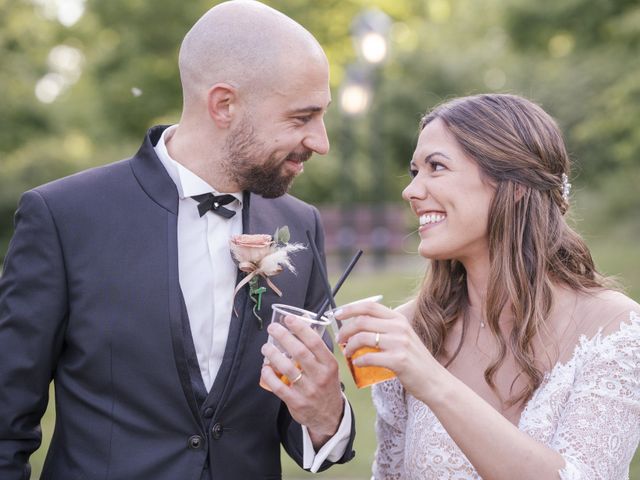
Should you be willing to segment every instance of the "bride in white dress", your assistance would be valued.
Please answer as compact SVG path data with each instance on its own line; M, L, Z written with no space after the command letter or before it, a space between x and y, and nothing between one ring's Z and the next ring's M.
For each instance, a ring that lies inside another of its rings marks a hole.
M640 305L610 287L595 269L589 250L579 236L567 225L564 216L569 206L569 160L561 135L554 121L538 106L520 97L509 95L481 95L453 100L433 109L421 122L421 132L410 166L412 181L402 194L419 219L420 255L430 260L430 267L417 298L394 311L370 302L344 308L337 319L353 318L339 331L347 356L363 346L378 347L380 351L357 358L354 364L383 366L395 370L398 378L373 386L378 447L373 468L374 479L561 479L565 480L628 479L630 463L640 440Z

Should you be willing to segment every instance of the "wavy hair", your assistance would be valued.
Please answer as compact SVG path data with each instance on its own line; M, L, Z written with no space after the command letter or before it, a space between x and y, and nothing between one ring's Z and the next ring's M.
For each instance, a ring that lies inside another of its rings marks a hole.
M484 372L485 380L497 394L494 378L510 349L521 374L527 378L522 392L510 393L509 404L514 405L527 400L541 383L543 376L535 361L534 338L545 331L545 324L552 306L552 285L559 284L581 291L604 286L604 280L596 270L589 249L579 235L570 228L564 217L569 205L562 193L562 174L569 176L570 162L562 136L554 120L536 104L515 95L485 94L455 99L438 106L424 116L420 123L420 131L433 120L440 119L464 150L479 166L483 176L496 188L490 208L488 225L490 266L487 294L482 310L489 328L498 345L498 354ZM461 341L446 365L451 363L460 350L467 326L469 301L464 267L458 260L432 260L418 295L416 314L413 321L416 332L434 356L444 352L444 343L448 331L459 318L463 321ZM515 322L510 335L506 339L497 321L505 307L510 307Z

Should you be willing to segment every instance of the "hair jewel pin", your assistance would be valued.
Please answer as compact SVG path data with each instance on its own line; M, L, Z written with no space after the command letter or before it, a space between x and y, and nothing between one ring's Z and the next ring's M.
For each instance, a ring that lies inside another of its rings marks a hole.
M561 177L562 181L562 197L567 204L569 201L569 197L572 185L569 182L568 176L564 173L563 172Z

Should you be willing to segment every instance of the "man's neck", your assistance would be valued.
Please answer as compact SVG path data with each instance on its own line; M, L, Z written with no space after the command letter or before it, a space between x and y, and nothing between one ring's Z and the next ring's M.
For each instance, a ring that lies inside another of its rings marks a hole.
M200 177L219 192L235 192L240 190L227 177L227 176L220 167L220 163L214 155L222 150L220 147L202 143L203 136L186 133L184 128L179 125L172 134L165 138L165 144L170 157Z

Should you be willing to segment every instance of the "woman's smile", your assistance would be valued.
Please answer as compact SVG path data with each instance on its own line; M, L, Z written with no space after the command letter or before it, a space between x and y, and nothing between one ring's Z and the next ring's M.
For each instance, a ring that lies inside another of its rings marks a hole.
M419 216L419 222L420 226L419 229L419 233L435 227L443 223L446 219L446 212L426 212Z

